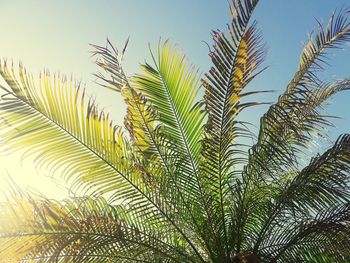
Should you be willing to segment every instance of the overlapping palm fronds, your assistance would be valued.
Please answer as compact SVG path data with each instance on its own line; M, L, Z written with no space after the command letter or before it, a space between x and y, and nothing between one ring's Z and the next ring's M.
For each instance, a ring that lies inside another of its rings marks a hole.
M213 31L214 46L210 51L212 69L202 77L196 68L190 65L182 52L168 41L159 44L156 52L151 51L152 61L141 66L142 72L131 77L125 75L122 64L128 41L119 54L108 39L106 47L93 46L97 64L102 70L97 76L101 86L119 93L124 99L127 109L123 128L115 126L107 113L98 110L95 101L87 96L79 84L58 75L52 76L45 70L37 83L20 64L18 73L5 61L1 61L0 72L7 84L0 102L1 140L6 151L25 150L24 156L34 156L35 164L63 178L71 186L75 196L60 202L16 190L6 192L7 201L0 206L0 259L9 262L231 262L239 263L276 262L350 262L350 134L341 135L332 147L314 157L305 166L300 160L302 155L319 136L325 136L324 128L331 125L331 119L322 112L328 99L339 92L350 89L350 78L330 82L321 80L318 74L327 62L327 51L350 41L350 18L347 9L333 14L325 27L320 24L303 49L297 71L285 91L261 118L260 129L255 143L247 153L242 145L249 132L239 119L241 111L259 103L242 101L243 97L261 92L244 90L261 71L265 53L262 37L252 16L258 0L233 0L230 9L233 18L226 32ZM198 99L204 86L204 100Z
M32 195L15 193L8 196L10 205L3 206L1 212L7 218L1 222L1 229L2 237L0 242L3 249L0 252L0 258L9 259L16 261L65 262L69 261L74 262L109 262L113 261L128 262L136 257L139 262L154 262L156 258L178 262L185 256L181 250L181 244L178 249L171 244L174 240L169 239L169 232L148 231L144 231L144 226L128 216L129 211L120 206L112 206L104 198L93 199L89 197L76 198L58 203Z
M8 68L5 61L1 68L1 73L11 90L7 90L1 103L1 116L3 120L2 125L12 125L2 136L6 146L13 150L19 147L28 148L27 155L36 153L35 160L39 166L45 164L47 169L62 173L67 180L71 179L73 189L82 191L98 196L102 194L108 194L111 203L121 203L128 208L130 216L141 222L143 226L166 228L171 233L173 226L185 239L187 237L183 226L178 225L172 217L176 211L173 205L160 198L160 194L151 177L142 169L137 169L141 165L132 151L131 147L120 128L113 126L104 113L99 113L91 100L85 105L84 92L79 95L79 87L75 87L73 83L55 78L51 79L46 71L37 87L21 65L19 81L17 80L12 70ZM64 118L69 113L70 117ZM165 220L167 217L170 221Z

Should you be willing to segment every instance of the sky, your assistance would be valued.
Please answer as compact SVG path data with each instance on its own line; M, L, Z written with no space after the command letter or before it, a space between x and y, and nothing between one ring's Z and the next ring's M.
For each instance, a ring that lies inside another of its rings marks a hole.
M230 19L227 0L106 0L63 0L59 1L49 0L44 1L34 0L0 0L0 13L2 21L0 44L0 57L22 62L36 77L42 69L48 69L52 72L60 72L79 80L86 85L87 92L93 96L105 110L111 112L116 124L122 124L125 111L122 100L118 94L98 86L93 75L98 69L94 64L94 60L89 53L92 49L89 44L105 45L107 36L116 47L122 48L127 38L131 37L124 61L125 71L130 75L139 71L140 63L150 60L148 44L155 49L160 38L164 40L169 38L185 52L190 62L199 68L201 72L206 72L210 66L207 43L211 43L210 32L214 29L224 30ZM272 89L278 91L268 96L258 97L259 101L275 101L292 77L297 67L300 52L310 32L316 27L316 18L324 24L334 10L350 6L349 0L261 0L254 15L269 50L265 64L269 68L253 82L249 89ZM0 156L0 175L8 174L20 185L34 188L53 198L61 198L67 194L67 190L59 183L54 183L47 176L46 171L37 171L32 164L32 160L21 161L20 153L8 156ZM343 117L334 123L338 126L330 131L330 137L334 139L341 133L350 132L350 92L335 97L327 109L327 113ZM329 80L350 76L350 45L346 45L343 49L329 53L331 67L327 68L324 77ZM246 113L244 117L258 125L259 119L267 107L261 107ZM6 184L0 180L0 185Z

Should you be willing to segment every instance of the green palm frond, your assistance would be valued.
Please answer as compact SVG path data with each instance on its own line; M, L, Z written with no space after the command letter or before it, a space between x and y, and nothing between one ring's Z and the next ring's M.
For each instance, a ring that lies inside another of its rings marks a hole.
M214 45L214 49L210 54L213 66L203 82L205 89L205 103L208 114L208 121L206 125L206 132L203 149L203 155L205 158L203 170L214 202L214 216L220 214L220 220L216 220L218 224L215 227L225 241L221 246L225 246L227 251L225 256L221 257L227 257L228 252L234 244L228 239L229 209L228 196L232 197L230 189L239 163L239 157L235 157L234 153L239 152L238 147L237 137L246 133L245 129L238 124L237 117L241 110L248 105L240 103L242 92L249 82L258 74L257 70L263 61L265 52L264 45L261 44L261 36L256 27L256 22L249 26L249 22L253 11L259 1L234 1L231 6L232 22L228 28L229 33L227 34L217 31L213 33Z
M349 10L345 9L338 12L339 13L334 12L330 18L325 28L318 21L318 27L314 36L311 34L308 41L305 45L300 57L300 61L298 69L290 83L287 85L286 93L292 93L296 87L302 87L306 89L319 86L322 82L317 75L318 72L324 69L324 65L327 65L327 52L331 49L337 48L341 45L347 43L350 39L350 31Z
M197 72L192 67L188 66L186 58L179 49L174 47L168 40L163 45L159 44L157 57L151 52L155 68L147 63L141 67L144 73L136 75L132 80L136 90L140 92L151 105L158 115L157 122L159 123L159 127L165 153L159 154L163 159L165 155L174 164L172 170L166 171L169 175L175 178L175 183L182 193L186 195L185 199L192 199L200 201L202 206L205 202L205 198L202 189L202 185L198 173L200 158L201 145L200 140L203 132L202 128L204 124L204 114L196 101L199 90L199 78Z
M284 180L284 175L290 176L298 168L300 155L304 149L308 148L316 136L324 134L324 126L332 125L328 117L321 114L322 108L328 99L340 91L349 89L350 80L346 79L327 84L320 81L317 76L317 72L322 69L321 63L325 60L325 56L328 49L338 47L349 40L350 34L350 26L347 12L339 12L336 16L332 16L325 30L320 27L316 36L310 39L303 50L298 70L293 79L288 85L284 94L280 96L277 102L271 106L261 119L258 141L249 151L248 163L245 167L243 178L244 183L241 189L241 206L250 204L251 208L249 212L254 225L254 211L261 213L260 206L264 206L264 194L257 199L255 193L258 188L266 189L265 197L268 197L273 189L264 186L276 180ZM244 214L247 221L249 214Z
M278 102L271 106L267 112L262 118L259 132L258 141L251 151L251 158L255 159L260 158L260 161L253 161L250 163L262 163L269 160L274 161L278 160L275 165L279 167L282 165L291 165L290 159L290 155L297 152L293 146L302 146L307 147L310 140L310 136L305 136L305 133L309 133L325 124L328 124L324 117L317 112L327 99L337 92L348 87L341 84L328 87L317 77L317 72L322 69L322 64L326 59L327 50L331 48L336 48L350 40L350 24L349 17L347 12L339 12L336 16L332 15L325 29L319 26L317 35L309 39L302 52L298 69L283 95L279 97ZM322 92L323 86L326 86L326 91ZM266 166L273 168L274 164ZM280 136L273 136L278 133Z
M160 163L164 172L163 176L170 174L174 175L175 171L173 169L181 165L179 158L184 158L175 153L178 152L176 144L169 134L172 134L164 128L164 121L161 116L162 114L148 98L146 92L142 91L137 82L139 81L138 77L134 78L131 82L124 74L118 53L108 41L107 47L93 46L97 50L93 53L100 56L97 60L97 64L106 72L106 76L98 74L99 78L104 82L110 84L110 88L120 93L124 98L127 105L127 114L125 118L125 125L128 130L132 140L133 145L141 152L142 158L146 158L149 163ZM196 138L192 139L192 143L199 140L200 133L196 127L192 129L187 127L189 133L195 131L194 137ZM178 183L184 185L190 182L191 178L182 177ZM191 117L195 117L194 114L200 114L198 110L194 109ZM167 49L171 48L169 42L165 45ZM199 127L203 117L199 115ZM192 104L196 94L194 96L188 104ZM118 70L113 69L117 64ZM181 97L176 100L180 103ZM148 76L144 76L144 79L147 80ZM189 117L187 116L187 122L189 122ZM175 178L169 178L170 181ZM192 89L189 85L188 89ZM173 93L175 88L173 86ZM160 178L163 180L166 178Z
M349 225L350 219L350 205L348 204L338 206L334 206L324 211L318 213L316 218L307 222L300 222L300 224L289 232L289 234L285 233L281 238L273 249L273 251L270 250L271 262L276 262L277 260L284 261L289 260L293 258L295 262L306 258L306 256L316 257L320 255L335 262L349 262L350 254L348 249L350 244L348 237L350 233Z
M323 154L312 159L310 163L301 171L294 176L271 200L268 206L268 210L260 215L264 217L262 226L256 237L257 239L255 246L256 251L262 246L268 246L276 241L264 239L274 239L274 232L278 235L278 240L287 235L291 230L286 228L281 232L281 222L285 222L285 225L291 226L292 222L288 222L292 218L298 222L305 221L305 218L312 218L330 207L350 203L350 190L348 186L350 182L350 135L344 135L339 138L333 147L328 150Z

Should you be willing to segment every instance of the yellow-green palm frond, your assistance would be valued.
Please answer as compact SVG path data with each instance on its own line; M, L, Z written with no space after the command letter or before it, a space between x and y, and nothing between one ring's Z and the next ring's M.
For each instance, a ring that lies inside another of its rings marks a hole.
M79 89L69 82L60 82L57 78L51 79L46 72L42 77L39 88L33 84L31 79L24 71L23 67L20 67L20 81L16 79L13 72L4 64L1 68L1 73L11 89L2 102L1 117L7 120L3 124L10 123L15 128L7 130L3 135L7 146L11 149L18 147L30 147L28 155L36 153L36 161L39 165L44 164L50 169L59 171L68 179L72 178L74 187L85 189L97 194L105 193L109 194L112 201L121 202L130 206L130 213L141 217L145 224L152 222L162 226L174 227L190 242L182 226L180 227L172 215L176 212L172 205L161 199L156 185L149 182L151 178L140 169L138 162L131 151L131 147L121 131L111 125L106 114L99 114L95 105L90 101L85 110L84 98L79 96Z
M168 40L163 45L158 47L158 57L153 57L155 68L148 64L142 66L144 73L137 75L132 80L133 85L138 92L150 103L152 108L157 112L158 118L156 119L159 126L159 139L164 141L162 144L155 142L155 145L161 146L162 153L158 152L163 161L172 167L170 171L167 167L167 172L175 178L175 184L187 195L186 199L193 198L198 201L201 197L198 174L202 129L204 116L200 108L196 103L196 99L199 89L199 80L197 72L188 66L185 56L176 48L174 48ZM185 189L189 187L192 189Z
M201 141L203 133L204 117L203 111L200 104L197 100L197 96L200 88L199 77L197 72L193 67L189 66L186 58L180 50L172 45L168 40L158 46L158 52L156 56L151 52L154 64L153 66L147 63L142 66L143 73L135 76L132 80L132 84L139 93L149 102L151 106L158 114L157 122L159 126L160 138L164 140L163 147L164 151L159 156L164 160L165 155L171 162L170 169L167 168L166 173L170 177L169 184L179 191L179 201L189 210L189 214L194 222L198 232L208 232L199 235L211 235L207 225L203 227L202 224L206 221L201 218L196 218L194 214L199 217L203 208L206 212L205 218L209 217L210 212L207 207L207 200L208 196L203 192L201 179L199 173L199 167L201 156ZM207 249L211 249L209 244L207 244Z
M121 262L152 262L159 257L169 262L180 262L189 257L184 246L169 229L163 232L159 229L148 230L142 222L138 222L137 218L129 217L126 209L121 206L112 206L103 198L93 199L89 197L74 198L59 202L28 194L17 192L8 196L8 203L1 205L0 216L0 244L2 248L0 252L0 258L6 261L15 262L109 262L117 260Z
M127 110L124 123L129 133L135 151L139 153L139 157L142 161L141 169L154 177L162 197L173 205L179 213L173 214L174 217L178 217L187 222L187 231L191 231L194 236L204 229L200 224L204 221L200 217L202 206L196 203L200 198L197 191L193 187L195 182L193 176L189 176L187 169L188 164L183 164L185 156L182 153L172 135L161 118L162 112L158 111L154 104L147 96L153 86L143 86L149 90L144 92L138 82L139 76L129 81L122 68L122 62L117 50L107 41L107 47L94 46L95 50L93 53L98 56L97 63L105 72L105 74L98 74L99 78L114 91L120 92L126 102ZM200 119L195 122L203 122L203 116L201 116L197 105L188 110L193 111L192 117L196 116ZM187 91L192 88L181 84L171 89L173 94L178 87L179 94L183 88ZM199 140L200 129L194 128L196 138L191 141ZM179 56L178 51L174 48L175 56ZM199 233L199 242L204 242ZM177 104L182 98L176 98ZM180 212L185 210L189 212L184 214ZM167 49L171 49L170 44L167 44ZM194 97L187 104L193 103ZM146 74L143 79L149 78ZM186 122L190 121L187 116ZM177 64L178 67L182 65Z
M178 48L173 47L170 41L166 41L163 45L159 44L157 56L156 58L152 52L154 67L147 63L141 67L144 72L131 79L135 87L152 105L159 115L158 121L164 126L164 133L175 141L191 161L188 169L196 171L200 156L200 142L204 116L200 108L196 102L200 86L198 73L194 68L189 66L186 58Z
M48 72L42 73L36 86L33 79L20 64L19 71L19 79L16 78L13 67L9 68L5 61L1 66L0 74L3 76L10 88L4 96L1 104L3 123L3 128L10 124L12 129L3 133L2 137L10 151L30 147L26 154L28 155L40 152L35 161L40 165L46 164L50 169L54 170L64 166L67 180L75 174L85 175L81 182L89 182L88 172L93 173L97 167L101 167L100 174L100 179L107 178L103 174L113 173L112 169L104 167L103 163L109 163L114 165L116 169L122 173L128 173L132 166L132 156L128 145L120 129L114 126L105 113L99 113L96 106L91 99L87 102L85 98L85 91L81 90L80 85L59 76L50 77ZM77 150L70 153L70 147ZM98 179L92 175L93 180ZM67 154L72 154L68 159Z

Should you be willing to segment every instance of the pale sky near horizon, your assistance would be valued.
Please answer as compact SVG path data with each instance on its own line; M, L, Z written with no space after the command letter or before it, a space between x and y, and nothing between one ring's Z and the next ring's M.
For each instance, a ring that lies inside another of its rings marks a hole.
M128 0L92 0L88 1L80 0L73 1L65 0L57 1L21 0L0 0L0 13L3 25L0 43L0 57L12 59L16 62L21 61L36 76L42 69L47 68L54 72L61 72L85 83L89 93L94 96L104 109L111 112L116 124L122 124L125 109L119 95L103 89L95 84L93 74L97 69L89 53L91 49L89 43L104 45L107 36L117 47L122 48L126 39L130 36L130 42L125 59L125 68L129 75L139 71L139 64L149 59L148 42L155 49L160 37L164 39L169 38L180 46L193 64L199 67L201 72L207 71L210 65L207 46L203 41L210 43L210 29L226 29L225 24L230 21L227 0L150 0L146 1ZM268 55L265 65L270 67L252 84L259 89L273 89L279 91L274 94L260 98L269 101L275 101L290 79L296 68L300 52L309 32L316 26L315 18L325 23L334 10L350 6L350 2L346 0L261 0L254 16L258 21L268 48ZM61 198L67 191L53 183L45 175L45 171L36 171L31 164L31 159L21 163L18 155L0 156L0 175L8 172L21 186L32 186L50 197ZM328 111L345 119L336 121L337 127L330 132L332 138L341 133L350 131L350 92L334 97ZM326 68L325 79L336 79L350 75L350 45L329 55L332 67ZM256 123L266 108L262 107L246 114L247 119Z

